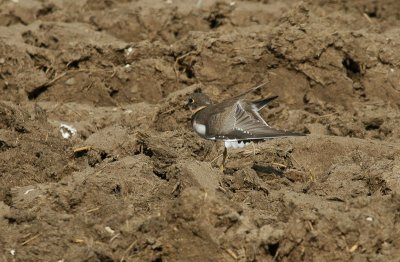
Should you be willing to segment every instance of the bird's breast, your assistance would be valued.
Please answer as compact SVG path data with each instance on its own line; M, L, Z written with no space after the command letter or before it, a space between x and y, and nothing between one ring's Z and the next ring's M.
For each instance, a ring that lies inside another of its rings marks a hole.
M199 123L195 120L194 120L192 124L195 131L197 133L202 136L205 136L207 131L207 129L206 125Z

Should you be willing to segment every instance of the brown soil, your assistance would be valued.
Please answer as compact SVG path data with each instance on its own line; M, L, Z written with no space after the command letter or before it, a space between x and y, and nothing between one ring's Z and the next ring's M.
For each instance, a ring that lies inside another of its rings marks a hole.
M395 261L400 254L400 0L317 1L271 0L267 1L107 0L68 1L64 0L2 0L0 7L0 260L5 261L376 261ZM255 157L251 148L231 150L225 174L217 166L222 147L202 139L193 132L189 124L190 112L184 105L189 94L200 89L218 102L268 80L268 86L248 96L253 99L278 94L279 99L261 113L272 126L310 134L303 138L279 139L257 144ZM68 139L61 137L60 126L62 122L77 129L77 133Z

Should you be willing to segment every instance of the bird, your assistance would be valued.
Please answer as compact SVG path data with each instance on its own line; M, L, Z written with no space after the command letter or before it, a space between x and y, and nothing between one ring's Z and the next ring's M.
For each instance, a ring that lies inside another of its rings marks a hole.
M246 91L243 93L218 103L214 103L206 94L199 92L192 93L188 99L187 104L192 114L191 119L191 123L194 130L199 136L207 140L220 141L224 141L224 147L222 163L220 167L224 171L227 154L227 149L232 148L243 148L251 142L258 142L274 138L290 137L297 136L304 136L305 134L275 129L267 124L260 114L259 111L272 101L278 98L278 96L273 96L254 101L245 100L246 95L264 86L267 83L263 83Z

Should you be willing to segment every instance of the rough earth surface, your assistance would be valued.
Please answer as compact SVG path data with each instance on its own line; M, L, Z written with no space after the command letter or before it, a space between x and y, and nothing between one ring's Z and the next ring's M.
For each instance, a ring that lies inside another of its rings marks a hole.
M0 261L360 261L396 261L400 255L400 1L284 0L245 1L131 0L0 0ZM190 93L202 91L218 102L233 96L267 80L267 86L247 96L250 100L279 94L279 98L261 112L269 124L278 128L306 133L306 137L273 140L255 144L255 149L230 150L226 171L218 169L222 145L197 137L190 125L190 112L185 104Z

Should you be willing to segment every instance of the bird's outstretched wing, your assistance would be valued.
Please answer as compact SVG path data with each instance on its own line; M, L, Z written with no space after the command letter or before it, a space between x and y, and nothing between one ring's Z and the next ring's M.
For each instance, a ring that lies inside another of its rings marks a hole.
M224 135L227 139L244 140L259 140L280 137L303 136L304 134L290 132L282 130L271 128L259 114L257 108L252 107L251 104L241 101L237 101L233 117L234 121L232 121L228 127L224 131Z

